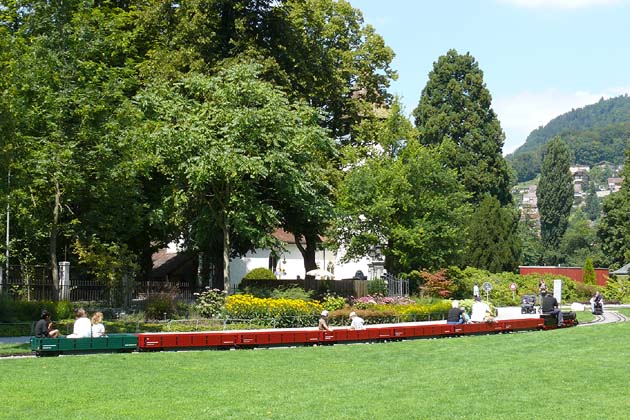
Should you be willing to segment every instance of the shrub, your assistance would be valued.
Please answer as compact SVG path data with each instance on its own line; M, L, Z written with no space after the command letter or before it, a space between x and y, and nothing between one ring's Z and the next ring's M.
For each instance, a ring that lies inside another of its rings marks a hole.
M589 302L592 296L594 296L596 291L601 291L602 288L596 285L579 283L575 283L575 291L573 300L578 302L585 303Z
M205 288L207 289L201 293L195 293L196 301L195 310L202 316L208 318L219 317L224 311L227 292L216 289Z
M630 302L630 278L623 276L615 276L607 281L607 285L602 293L604 297L605 302L609 302L626 303Z
M369 295L388 295L388 290L387 283L382 279L377 279L368 281L367 286L367 290Z
M444 319L451 307L451 304L449 300L441 300L431 303L425 303L399 306L397 307L399 315L400 321L412 322L413 321L426 321L440 319Z
M594 268L593 263L590 257L587 257L584 264L583 271L583 283L587 285L595 285L596 283L596 274Z
M74 310L71 301L61 301L56 303L56 307L54 313L54 319L68 319L73 318L74 314Z
M267 298L271 297L272 291L275 290L266 287L262 287L254 285L250 285L243 281L239 285L238 289L240 294L245 294L250 295L261 298Z
M249 279L270 280L275 280L277 279L273 272L270 270L266 268L255 268L247 273L244 277L244 279Z
M4 337L27 336L33 334L34 322L24 322L22 323L0 324L0 337Z
M276 299L297 299L301 300L308 301L312 300L313 291L306 291L300 287L295 286L291 287L280 287L271 291L270 297Z
M423 321L440 319L444 319L450 308L451 304L449 300L424 299L420 303L406 297L397 297L367 296L351 300L352 307L342 311L336 311L333 315L337 316L341 314L346 317L350 310L354 310L369 323L400 322Z
M378 295L370 295L359 298L351 299L351 305L356 308L361 309L367 309L374 305L405 305L414 304L415 301L407 297L389 297Z
M388 307L384 308L377 308L355 311L361 317L366 321L366 324L372 324L395 323L399 322L400 317L398 312L392 307ZM348 326L350 322L349 317L350 309L346 307L346 309L333 312L329 316L329 324L336 326Z
M338 296L333 293L328 293L324 296L322 304L323 308L329 311L333 311L343 309L346 305L346 300L344 297Z
M450 297L455 289L453 282L447 277L447 271L443 269L435 273L431 273L427 271L420 271L419 276L423 279L423 284L419 287L423 296L446 298Z
M159 319L170 318L176 314L176 305L175 298L171 293L165 292L154 294L148 296L144 303L144 308L146 319L152 319L156 320Z

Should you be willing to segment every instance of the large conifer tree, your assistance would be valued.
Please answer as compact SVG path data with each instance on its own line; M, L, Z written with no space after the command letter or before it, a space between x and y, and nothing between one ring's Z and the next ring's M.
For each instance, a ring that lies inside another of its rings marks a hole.
M440 144L446 141L454 142L450 158L451 166L458 171L460 179L467 191L472 192L472 202L479 203L486 193L496 197L503 206L511 202L509 170L501 152L505 137L495 113L491 107L491 96L483 80L483 73L474 57L469 54L461 55L454 50L449 50L446 55L440 57L429 74L429 79L422 93L418 106L413 112L415 122L420 134L420 141L424 144Z
M574 194L572 178L570 171L570 151L568 146L557 136L548 143L543 154L543 160L540 181L537 190L537 197L541 226L541 236L546 256L546 263L556 264L560 262L561 258L557 251L561 240L567 228Z

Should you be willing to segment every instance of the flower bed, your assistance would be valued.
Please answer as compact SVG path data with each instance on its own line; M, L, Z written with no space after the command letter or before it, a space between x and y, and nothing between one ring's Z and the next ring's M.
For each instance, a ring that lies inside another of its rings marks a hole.
M355 311L361 317L369 324L408 322L440 320L445 318L451 306L450 300L441 300L418 303L407 297L385 297L378 295L353 299L351 302L352 306L340 310L334 311L331 315L331 323L334 325L346 325L349 321L348 315L351 311Z
M323 308L319 302L294 299L257 298L250 295L231 295L226 300L226 310L227 316L233 319L238 319L254 321L259 324L264 325L271 322L270 327L276 327L280 328L295 327L313 326L317 325L317 320Z

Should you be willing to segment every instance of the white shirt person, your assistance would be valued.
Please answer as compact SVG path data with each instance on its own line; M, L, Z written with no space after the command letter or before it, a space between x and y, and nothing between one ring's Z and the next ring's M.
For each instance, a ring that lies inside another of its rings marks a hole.
M352 321L350 327L351 330L363 330L365 329L364 320L360 317L354 312L351 312L349 316Z
M474 302L472 306L472 311L470 321L475 323L479 323L491 320L490 315L490 307L484 302L482 302L480 297L476 297Z

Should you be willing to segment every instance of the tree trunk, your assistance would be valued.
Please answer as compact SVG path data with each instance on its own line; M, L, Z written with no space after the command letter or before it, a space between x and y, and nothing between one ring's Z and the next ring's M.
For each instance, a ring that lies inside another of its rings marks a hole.
M230 240L229 229L226 222L224 223L223 230L223 274L224 290L229 293L230 289L229 270L229 260Z
M59 184L57 180L55 180L55 203L53 209L53 219L50 236L50 260L52 277L53 293L53 300L58 301L59 299L59 273L58 268L57 247L58 225L59 218L61 195Z
M204 264L206 260L205 256L203 251L199 251L197 255L196 270L196 289L201 290L204 285L204 279L207 278L207 271L204 270Z
M295 242L298 249L302 255L304 263L305 273L311 270L317 269L316 258L316 254L317 246L320 241L318 235L314 234L308 234L304 235L305 241L306 246L303 246L301 242L302 235L298 235L294 233Z

